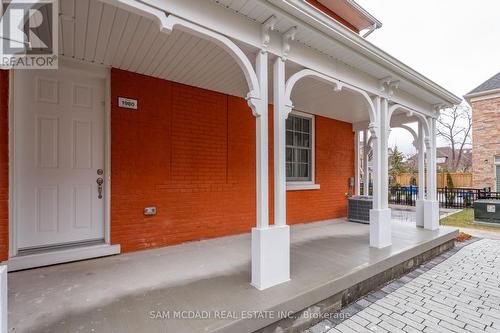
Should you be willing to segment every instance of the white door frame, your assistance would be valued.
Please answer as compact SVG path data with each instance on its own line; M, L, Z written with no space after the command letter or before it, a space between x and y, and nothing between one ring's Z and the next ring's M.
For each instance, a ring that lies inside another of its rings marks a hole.
M104 119L104 176L105 181L104 210L104 240L107 245L111 244L110 230L111 226L111 216L110 212L111 204L111 109L111 88L110 69L109 67L90 64L72 59L60 57L58 65L70 70L81 71L85 71L86 75L94 76L105 80L105 96ZM14 102L14 96L13 92L16 73L14 70L9 70L9 107L8 112L9 120L9 258L16 257L18 253L16 229L16 218L15 214L16 210L15 190L15 150L14 129L15 131L14 115L16 106Z

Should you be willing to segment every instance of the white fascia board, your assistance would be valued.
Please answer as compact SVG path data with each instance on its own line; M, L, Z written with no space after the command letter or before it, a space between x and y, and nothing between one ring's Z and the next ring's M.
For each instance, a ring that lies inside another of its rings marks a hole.
M258 49L262 48L261 33L261 26L242 15L238 15L220 6L215 5L211 1L201 0L144 0L142 2L200 25ZM289 61L328 75L364 90L371 94L380 95L378 79L321 53L315 51L301 43L294 42L288 56ZM408 100L410 95L397 90L392 99L395 102L417 110L425 109L432 113L431 104L427 103L421 99L415 97ZM281 55L282 50L281 35L272 31L268 51L272 55ZM300 25L305 25L301 21L277 7L266 1L256 0L271 9L269 15L278 14ZM339 29L345 29L339 24ZM333 39L332 43L339 43ZM355 37L362 38L353 33Z
M456 104L461 103L461 99L429 79L414 70L369 42L357 34L333 20L328 16L315 7L306 2L297 0L266 0L269 2L281 8L320 30L327 33L331 37L341 42L346 46L366 56L387 69L442 98L445 103ZM262 2L265 0L258 0Z
M483 91L475 93L464 95L464 99L468 102L470 103L476 101L490 99L500 97L500 88L498 89L494 89L486 91Z

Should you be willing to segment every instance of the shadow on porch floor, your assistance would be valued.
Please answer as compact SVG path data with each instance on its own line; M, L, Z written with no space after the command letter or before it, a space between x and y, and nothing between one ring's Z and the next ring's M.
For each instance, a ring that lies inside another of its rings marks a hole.
M221 329L227 332L251 332L274 321L270 319L239 320L232 318L213 318L245 314L260 310L298 311L396 264L439 245L455 236L455 228L442 228L436 232L416 228L413 224L393 221L393 245L382 250L368 247L369 226L339 219L293 226L291 230L291 281L260 292L250 285L250 235L246 234L209 240L97 259L16 272L9 274L9 327L16 332L51 332L209 332ZM160 318L184 310L207 311L211 319L176 319ZM235 311L233 313L215 311Z

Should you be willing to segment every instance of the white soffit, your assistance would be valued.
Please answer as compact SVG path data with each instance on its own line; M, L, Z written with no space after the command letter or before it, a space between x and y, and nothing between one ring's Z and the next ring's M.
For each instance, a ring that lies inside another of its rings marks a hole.
M243 73L240 68L228 53L213 43L175 29L170 35L160 32L157 22L95 0L60 0L60 31L59 35L60 45L59 52L62 56L83 61L120 69L168 80L238 96L246 96L248 89ZM248 54L252 59L255 55Z
M274 5L266 3L266 0L210 0L217 4L246 17L252 21L262 24L273 13L278 19L275 26L275 30L282 33L294 26L298 26L295 41L301 43L318 52L363 72L377 79L383 78L393 75L394 80L400 80L400 84L399 89L424 100L431 104L438 104L444 101L426 89L405 79L394 76L392 72L386 68L352 49L315 29L298 19L294 20L287 18L278 11L273 12L272 9Z

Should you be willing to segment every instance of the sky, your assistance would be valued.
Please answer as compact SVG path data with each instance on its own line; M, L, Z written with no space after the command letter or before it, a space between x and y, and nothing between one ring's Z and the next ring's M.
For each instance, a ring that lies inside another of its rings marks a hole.
M403 0L355 0L380 21L384 25L366 38L371 42L454 94L461 97L492 76L500 71L500 0L421 0L417 1ZM411 144L412 138L405 130L395 129L391 131L390 146L397 145L400 150L407 154L416 152Z

